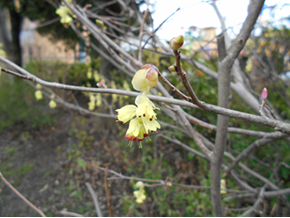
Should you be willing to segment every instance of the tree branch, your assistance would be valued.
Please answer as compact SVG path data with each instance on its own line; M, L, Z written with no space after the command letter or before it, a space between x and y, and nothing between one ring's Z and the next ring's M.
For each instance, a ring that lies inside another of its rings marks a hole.
M87 87L83 87L71 85L67 85L59 83L53 82L48 82L41 79L31 74L22 68L18 66L4 57L0 56L0 61L12 67L23 74L27 76L26 80L27 79L31 80L40 84L44 86L51 87L68 90L72 90L85 92L114 94L123 95L134 97L136 97L141 93L135 92L116 89L91 88ZM240 119L259 124L272 127L276 130L284 132L290 135L290 124L281 121L250 114L242 112L224 108L209 104L203 103L205 110L211 112L235 118ZM178 100L173 98L157 96L153 95L148 95L148 98L154 101L162 102L191 108L199 109L200 108L189 102L182 100ZM156 88L160 89L163 88L159 82ZM2 72L3 70L5 68L1 68Z

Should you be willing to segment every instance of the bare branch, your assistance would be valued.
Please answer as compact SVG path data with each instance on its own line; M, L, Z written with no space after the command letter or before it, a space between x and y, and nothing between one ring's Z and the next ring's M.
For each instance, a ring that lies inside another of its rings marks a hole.
M143 50L142 46L141 46L144 33L143 29L144 27L145 20L149 10L148 11L148 7L144 14L141 26L139 37L139 53L138 58L139 62L143 63L142 62L142 58Z
M104 184L106 193L108 207L109 211L110 217L113 217L113 212L111 211L113 211L110 199L110 191L107 183L108 171L108 167L106 167L105 172Z
M208 160L206 156L203 154L195 150L187 145L176 139L173 139L168 137L164 135L160 135L160 137L165 139L176 144L180 146L186 150L200 157Z
M256 147L260 147L265 145L278 139L274 138L266 139L263 138L261 139L259 139L253 143L249 146L244 151L240 153L228 168L225 172L225 176L228 175L231 170L235 168L234 167L238 165L239 162L250 154ZM283 138L283 136L280 137Z
M41 216L44 217L46 217L42 211L38 208L35 206L28 200L19 192L8 182L2 174L0 171L0 177L4 184L8 186L16 195L20 198L29 206Z
M93 189L93 188L89 182L86 182L85 184L87 187L93 199L94 204L95 206L98 217L103 217L99 204L98 199L94 190Z
M31 80L40 84L44 86L51 87L68 90L72 90L85 92L100 93L116 94L137 97L140 93L136 92L114 89L92 88L61 84L61 83L52 82L48 82L41 79L31 74L22 68L18 66L4 57L0 56L0 61L14 68L18 71L27 76L27 79ZM285 123L281 121L254 115L224 108L209 104L203 103L205 110L211 112L248 121L256 123L274 128L279 131L282 131L290 135L290 124ZM155 101L161 102L178 105L191 108L200 109L197 106L189 102L182 100L178 100L171 97L164 97L152 95L148 95L148 98ZM168 93L161 85L162 84L158 83L157 88L161 90L161 89Z
M176 50L173 50L175 57L176 61L176 65L175 66L177 75L179 75L184 86L189 94L191 98L192 103L196 104L198 106L202 109L205 107L204 105L198 98L194 92L194 91L187 78L187 77L186 73L182 70L180 60L181 56L180 55L180 51Z

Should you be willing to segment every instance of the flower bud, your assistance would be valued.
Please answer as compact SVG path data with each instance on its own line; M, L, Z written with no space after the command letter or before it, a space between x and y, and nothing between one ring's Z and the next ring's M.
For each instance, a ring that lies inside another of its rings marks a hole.
M157 85L158 81L158 72L159 70L153 65L146 71L145 76L147 83L150 87L155 87L153 86Z
M99 87L102 87L107 88L106 84L104 83L106 82L101 81L97 83L98 88Z
M264 88L261 93L261 99L264 100L267 98L268 92L266 88Z
M175 67L176 66L172 65L168 67L168 71L169 70L172 72L176 72Z
M43 96L42 91L38 90L35 92L35 98L38 100L42 100L43 98Z
M53 99L49 102L49 107L53 109L54 108L58 105L57 104Z
M176 50L182 47L184 43L184 36L182 35L175 37L171 39L169 43L170 47L174 50Z
M37 84L36 87L38 89L42 89L42 88L41 84Z
M135 186L140 189L143 189L144 187L144 183L142 181L138 181Z
M97 25L101 27L102 28L104 28L104 22L100 20L96 19L96 21L95 21Z
M140 91L147 93L149 92L150 88L154 87L158 82L158 73L159 71L157 67L151 64L146 64L138 71L137 71L132 80L132 84L134 89Z

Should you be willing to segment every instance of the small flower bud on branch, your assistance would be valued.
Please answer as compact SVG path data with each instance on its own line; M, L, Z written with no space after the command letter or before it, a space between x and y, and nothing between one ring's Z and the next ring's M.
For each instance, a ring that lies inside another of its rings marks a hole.
M172 65L168 67L168 71L169 70L172 72L176 72L175 66Z
M174 50L177 50L183 46L184 42L184 36L182 35L175 37L171 39L169 43L170 47Z
M264 88L261 93L261 99L264 100L267 98L268 94L267 88Z

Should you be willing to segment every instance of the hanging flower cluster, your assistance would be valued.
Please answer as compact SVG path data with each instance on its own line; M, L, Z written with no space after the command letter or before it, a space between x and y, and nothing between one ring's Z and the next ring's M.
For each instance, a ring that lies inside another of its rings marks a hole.
M73 13L63 2L56 11L56 15L57 13L61 18L60 22L64 24L70 24L73 20L73 19L70 15L74 14ZM72 0L67 0L67 1L70 5L72 2Z
M133 193L136 198L136 200L135 201L140 204L142 204L146 199L146 197L144 187L144 183L140 181L139 180L136 184L136 186L139 190L133 192Z
M1 56L5 58L7 57L5 56L7 56L5 51L3 49L3 45L4 44L0 43L0 56ZM1 71L0 73L1 75Z
M118 122L125 123L130 121L128 130L127 131L125 137L130 141L129 145L132 145L133 141L137 140L141 142L145 138L151 133L156 131L160 128L160 124L155 120L157 119L156 114L154 110L158 109L150 99L146 96L151 88L155 86L158 82L158 68L150 64L146 64L138 71L137 71L132 80L132 84L135 90L139 90L142 94L136 97L135 104L138 106L132 105L127 105L121 108L116 110L118 115ZM140 142L140 148L142 145Z
M226 194L227 193L226 188L226 180L225 179L221 179L220 184L220 193L222 194Z
M43 98L43 94L41 90L42 88L43 87L39 84L37 84L36 87L37 90L35 92L35 96L36 100L42 100Z

